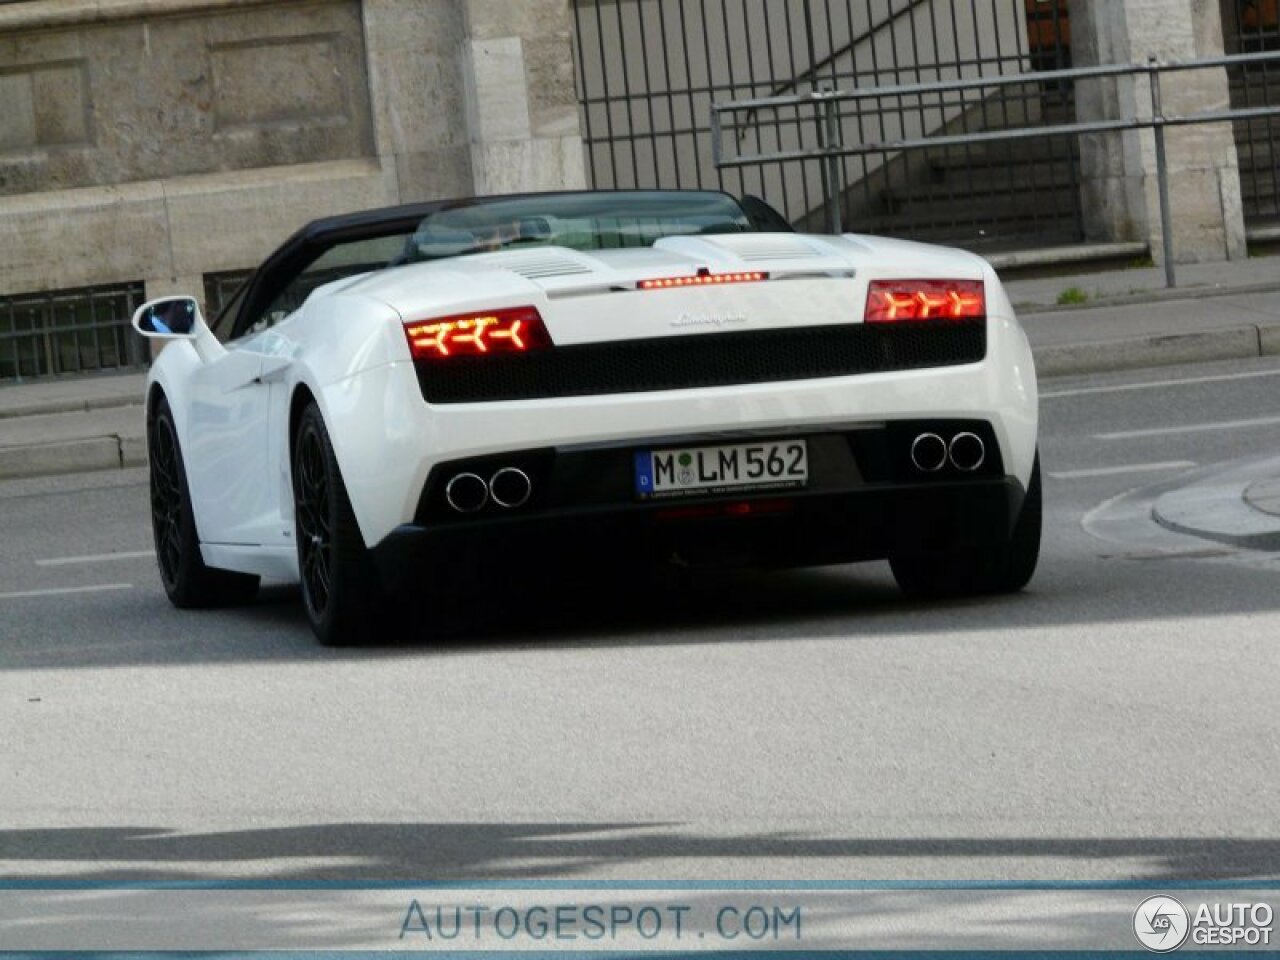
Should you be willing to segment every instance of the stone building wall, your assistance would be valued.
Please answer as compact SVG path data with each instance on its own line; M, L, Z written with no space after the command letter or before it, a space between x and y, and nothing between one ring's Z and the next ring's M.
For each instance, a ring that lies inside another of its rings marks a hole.
M515 3L537 15L510 18L494 0L63 0L0 2L0 296L141 280L149 296L180 290L200 293L205 275L248 269L302 224L317 217L365 208L486 191L582 186L583 176L572 75L559 65L571 63L567 0Z
M12 314L15 297L127 283L151 296L180 291L202 294L207 278L249 269L303 223L320 216L423 199L484 193L586 186L580 110L575 89L571 0L0 0L0 348L18 325ZM1218 54L1223 46L1220 0L1070 0L1077 63L1188 58ZM1235 151L1226 125L1169 133L1178 260L1239 257L1244 251ZM1097 239L1142 239L1161 252L1150 133L1121 133L1087 139L1082 150L1086 227ZM1133 81L1105 81L1077 87L1080 119L1130 117L1144 109ZM1169 108L1181 112L1226 105L1225 75L1212 71L1172 78L1165 92Z

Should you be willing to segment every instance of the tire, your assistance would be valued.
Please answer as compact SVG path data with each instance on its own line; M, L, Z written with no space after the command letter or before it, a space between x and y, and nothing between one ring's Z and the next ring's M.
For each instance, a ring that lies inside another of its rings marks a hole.
M910 596L930 598L1012 593L1022 590L1033 576L1038 562L1042 522L1042 495L1038 452L1021 510L1008 540L998 548L979 551L972 550L941 554L904 554L890 557L891 569L900 588Z
M301 416L293 444L292 468L295 509L295 534L304 608L318 642L327 646L349 646L376 642L385 623L388 605L370 555L363 542L323 419L317 406L311 402Z
M248 603L255 597L260 582L257 576L207 567L203 561L178 434L171 409L166 398L160 397L148 422L148 454L152 524L157 560L164 589L171 602L178 608L204 608Z

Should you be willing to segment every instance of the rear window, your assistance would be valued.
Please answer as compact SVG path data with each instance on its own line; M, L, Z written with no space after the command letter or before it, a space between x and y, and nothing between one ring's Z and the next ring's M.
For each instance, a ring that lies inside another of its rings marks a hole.
M736 200L718 193L642 191L638 192L565 194L492 199L440 209L423 219L405 248L401 262L432 260L517 246L557 245L583 251L650 246L657 239L674 236L735 233L753 231L752 223Z

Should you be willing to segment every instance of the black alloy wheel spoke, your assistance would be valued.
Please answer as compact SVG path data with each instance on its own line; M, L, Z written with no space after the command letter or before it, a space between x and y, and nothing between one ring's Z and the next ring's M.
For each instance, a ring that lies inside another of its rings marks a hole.
M314 429L307 429L301 439L299 449L296 499L301 573L305 589L304 594L313 614L322 617L327 606L331 589L330 568L331 539L329 517L329 488L322 441Z
M157 560L165 581L171 584L176 580L181 561L181 488L177 465L177 448L172 426L162 418L155 423L151 447L151 494L153 525L156 543Z

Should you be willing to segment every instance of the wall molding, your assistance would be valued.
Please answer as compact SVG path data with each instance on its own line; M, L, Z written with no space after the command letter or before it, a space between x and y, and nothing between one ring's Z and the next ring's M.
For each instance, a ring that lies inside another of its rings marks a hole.
M20 0L16 2L0 3L0 33L78 26L170 16L196 15L211 12L308 3L314 0Z

